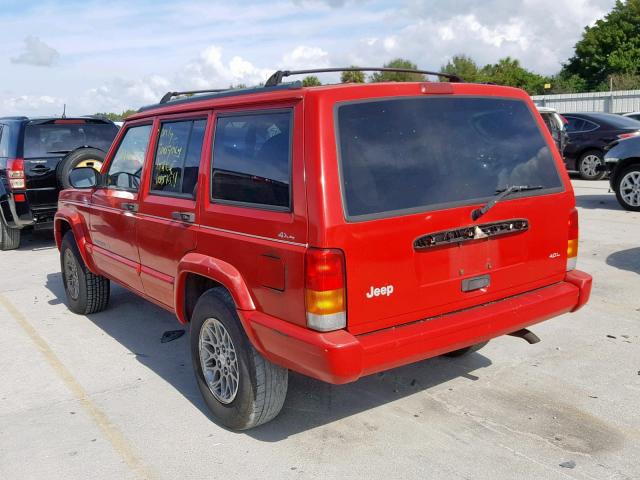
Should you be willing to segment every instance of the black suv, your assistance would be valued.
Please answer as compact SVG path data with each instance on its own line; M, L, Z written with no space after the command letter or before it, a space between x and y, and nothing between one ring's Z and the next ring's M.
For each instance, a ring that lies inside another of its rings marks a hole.
M562 116L567 120L566 130L569 137L569 141L564 150L564 160L568 170L575 170L579 172L581 178L588 180L600 180L606 175L603 162L605 147L612 142L640 134L640 122L630 118L608 113L567 113Z
M111 121L93 117L55 118L0 117L0 251L18 248L20 241L20 230L26 227L38 229L52 228L59 190L68 187L68 173L77 166L89 166L99 169L106 153L119 128Z

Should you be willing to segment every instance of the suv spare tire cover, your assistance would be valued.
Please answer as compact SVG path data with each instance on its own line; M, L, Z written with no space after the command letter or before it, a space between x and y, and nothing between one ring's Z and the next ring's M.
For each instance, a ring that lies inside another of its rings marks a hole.
M84 147L75 150L66 155L59 164L57 170L58 181L63 189L70 188L72 187L69 181L69 175L71 171L78 166L89 166L94 168L99 171L105 158L105 152L95 148Z

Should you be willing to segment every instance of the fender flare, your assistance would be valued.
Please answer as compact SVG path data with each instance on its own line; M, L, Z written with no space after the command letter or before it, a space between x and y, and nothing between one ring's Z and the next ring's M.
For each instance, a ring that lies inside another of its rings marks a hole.
M238 310L246 310L251 311L256 309L253 299L241 274L234 266L222 260L202 254L192 252L185 255L179 262L174 291L175 301L175 312L180 322L184 324L188 323L184 306L185 302L185 287L187 276L191 273L210 279L220 284L228 290L232 297ZM251 341L255 344L253 332L250 326L245 320L243 315L238 315L244 329Z
M60 207L56 213L54 219L54 236L57 248L60 250L62 241L62 223L67 223L70 227L74 235L78 249L87 268L94 274L99 274L94 263L87 250L88 238L88 229L82 217L78 212L68 208Z
M0 215L3 221L7 224L13 224L14 222L13 215L11 210L10 201L10 195L4 184L0 178Z

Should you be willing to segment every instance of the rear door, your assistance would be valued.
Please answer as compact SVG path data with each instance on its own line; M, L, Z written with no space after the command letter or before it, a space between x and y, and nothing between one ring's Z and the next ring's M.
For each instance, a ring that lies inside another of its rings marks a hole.
M139 274L140 260L136 238L137 213L139 209L140 186L144 178L144 167L147 154L152 124L148 121L128 125L122 135L111 160L103 167L104 177L104 185L96 189L92 197L92 208L90 229L94 260L99 269L113 279L139 292L144 293L141 279Z
M144 187L138 216L137 233L141 265L141 276L146 294L165 305L173 307L174 284L178 263L185 254L196 247L197 224L199 220L196 205L196 197L199 184L200 163L203 157L203 149L208 120L208 113L189 114L189 115L161 117L155 129L158 133L154 148L149 178Z
M337 108L337 137L344 210L346 222L340 232L343 237L347 271L348 328L356 334L427 318L489 302L562 280L566 266L567 224L571 204L558 171L554 151L544 139L551 140L543 124L522 100L482 97L442 96L400 98L340 104ZM541 189L512 195L499 203L485 215L474 221L470 212L494 198L496 193L513 185L537 186Z

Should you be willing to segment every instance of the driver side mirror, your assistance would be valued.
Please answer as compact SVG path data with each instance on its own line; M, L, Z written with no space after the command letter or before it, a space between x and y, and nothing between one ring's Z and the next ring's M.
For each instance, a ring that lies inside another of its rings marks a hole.
M94 188L99 185L99 174L94 168L90 167L79 167L72 170L69 175L69 182L73 188L79 189L83 189Z

